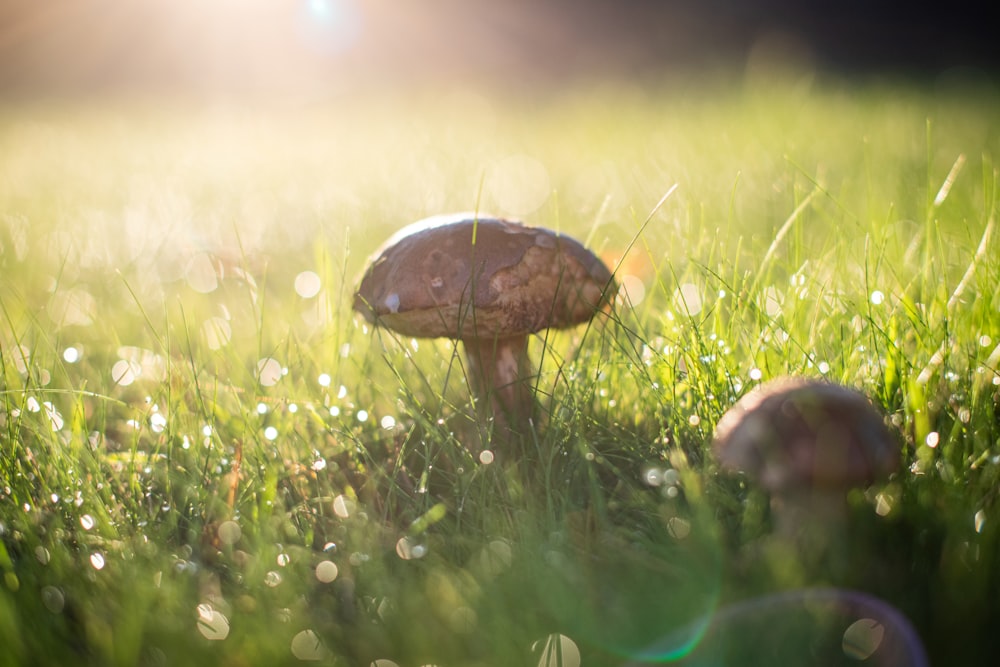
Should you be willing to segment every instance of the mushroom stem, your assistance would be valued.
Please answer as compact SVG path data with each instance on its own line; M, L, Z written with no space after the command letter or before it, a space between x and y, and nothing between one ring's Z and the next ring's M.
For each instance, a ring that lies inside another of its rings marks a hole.
M530 421L536 412L536 402L531 385L533 374L528 352L528 336L523 334L518 336L478 339L467 339L463 341L468 362L469 381L479 410L492 415L497 433L504 437L528 431Z

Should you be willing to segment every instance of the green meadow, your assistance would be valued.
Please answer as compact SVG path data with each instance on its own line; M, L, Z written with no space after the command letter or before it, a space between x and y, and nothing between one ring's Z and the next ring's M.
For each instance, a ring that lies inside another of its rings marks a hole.
M8 102L0 117L0 665L419 665L891 664L880 646L901 636L889 625L857 642L846 628L864 616L800 591L855 591L900 613L934 664L980 664L997 651L1000 604L1000 244L997 234L1000 95L985 89L882 83L747 80L727 85L598 86L542 95L447 90L406 95L377 94L271 108L156 100ZM588 325L532 336L533 384L544 414L508 455L472 405L461 347L452 340L408 339L367 324L352 312L353 291L372 253L398 228L426 216L457 211L493 212L574 236L606 261L620 287L612 307ZM716 422L737 399L764 381L788 375L822 378L858 389L883 411L902 451L902 468L889 479L849 493L845 523L801 542L774 532L768 494L750 478L720 469L710 449Z

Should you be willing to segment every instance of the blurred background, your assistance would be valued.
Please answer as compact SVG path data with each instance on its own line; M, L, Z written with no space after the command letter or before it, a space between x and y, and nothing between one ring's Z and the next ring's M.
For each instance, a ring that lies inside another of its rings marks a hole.
M284 98L327 97L367 87L469 82L482 85L555 86L586 79L648 78L676 72L738 69L757 62L825 69L854 76L878 73L920 78L957 70L979 78L996 76L1000 51L986 1L958 0L937 6L894 0L841 0L835 3L793 0L0 0L0 97L103 95L124 92Z

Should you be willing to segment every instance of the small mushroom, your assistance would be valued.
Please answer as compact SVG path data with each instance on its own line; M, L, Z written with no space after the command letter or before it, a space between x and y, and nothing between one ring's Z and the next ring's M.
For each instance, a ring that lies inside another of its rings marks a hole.
M590 320L608 301L613 285L611 272L598 257L572 238L542 228L525 226L519 222L470 214L437 216L407 226L388 240L366 270L354 297L354 308L371 322L411 337L446 337L464 342L470 384L480 406L489 405L497 426L509 432L522 430L534 414L535 400L530 384L535 374L528 355L528 335L546 328L565 328Z
M868 486L880 479L886 478L900 467L900 451L881 415L864 395L850 388L827 382L801 378L782 378L762 385L741 398L718 422L713 446L715 455L724 468L744 472L770 493L776 532L788 536L796 534L807 524L823 530L844 521L847 511L846 495L849 489Z

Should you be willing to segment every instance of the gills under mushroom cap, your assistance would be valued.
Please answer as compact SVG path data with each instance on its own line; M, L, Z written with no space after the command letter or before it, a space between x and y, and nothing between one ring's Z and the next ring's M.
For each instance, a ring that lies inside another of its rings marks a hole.
M607 302L612 284L611 272L595 255L573 239L542 228L528 227L510 220L469 216L431 218L403 229L386 243L368 268L355 294L354 307L368 320L409 336L478 339L523 335L552 327L568 327L588 320Z

